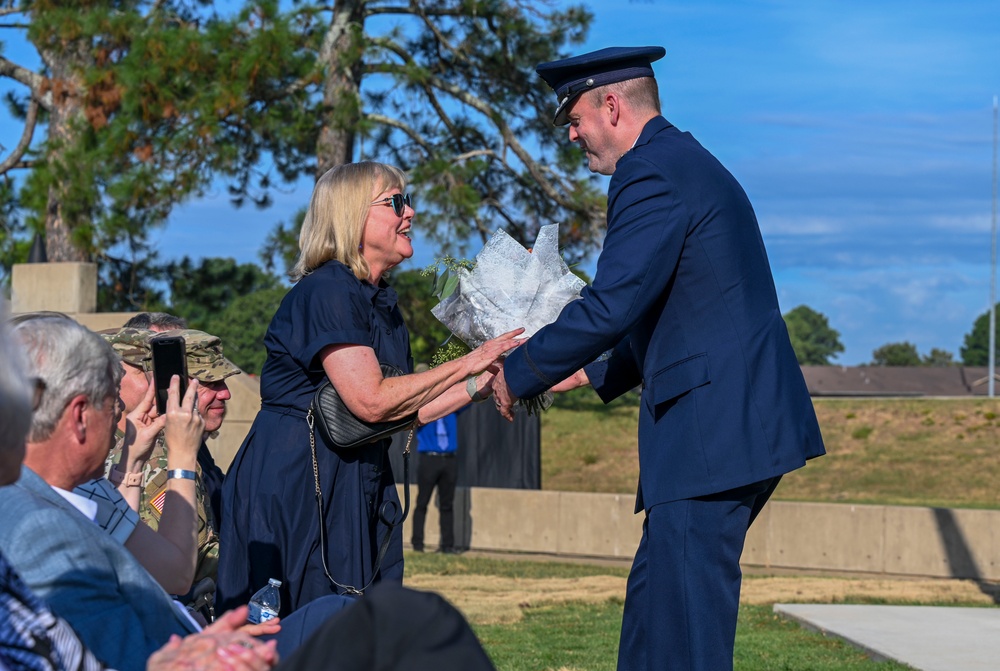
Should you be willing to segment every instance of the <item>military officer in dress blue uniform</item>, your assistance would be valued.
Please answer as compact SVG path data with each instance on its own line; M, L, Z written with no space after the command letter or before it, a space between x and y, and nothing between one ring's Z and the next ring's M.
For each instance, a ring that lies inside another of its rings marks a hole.
M747 530L784 474L825 453L815 413L786 331L758 224L747 195L733 176L688 133L678 130L660 114L659 95L651 63L666 54L662 47L610 48L537 66L537 72L557 92L556 126L569 125L569 138L585 151L591 171L611 176L608 195L607 232L592 284L550 324L509 355L495 386L497 407L509 420L515 399L591 384L605 402L642 385L638 444L640 469L636 511L644 513L643 531L628 581L618 663L618 669L673 669L717 671L731 669L741 580L739 561Z

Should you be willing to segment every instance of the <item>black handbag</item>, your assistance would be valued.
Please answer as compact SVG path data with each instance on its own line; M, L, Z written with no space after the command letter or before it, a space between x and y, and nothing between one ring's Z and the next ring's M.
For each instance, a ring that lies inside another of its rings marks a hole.
M327 379L315 394L310 409L320 433L330 445L342 450L349 450L364 446L390 436L412 425L416 419L416 413L397 420L369 423L358 419L345 405L333 385ZM392 377L404 375L400 369L389 364L381 363L383 377Z
M409 477L409 457L411 445L418 424L416 412L400 420L372 423L363 422L350 412L328 379L316 392L307 414L314 481L314 491L319 519L319 543L324 574L337 594L362 595L379 574L381 564L389 545L393 529L401 525L408 515L410 504ZM316 449L315 427L318 423L321 433L328 442L339 449L348 450L376 442L406 428L410 430L403 453L404 506L400 515L396 515L389 501L384 502L379 511L379 518L387 527L382 537L369 581L362 588L341 583L335 580L330 573L326 552L326 534L322 494ZM401 370L389 364L380 363L384 378L403 375Z

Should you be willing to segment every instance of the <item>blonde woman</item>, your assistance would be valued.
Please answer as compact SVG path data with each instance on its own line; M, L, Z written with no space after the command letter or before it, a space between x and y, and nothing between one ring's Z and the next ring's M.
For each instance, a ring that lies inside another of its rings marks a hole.
M317 509L306 412L317 389L328 379L354 414L366 421L388 421L417 412L421 423L431 422L491 393L497 358L520 343L517 330L486 343L463 357L414 375L408 333L385 273L412 255L411 226L414 216L403 173L395 167L371 162L337 165L318 180L302 227L299 259L290 274L295 285L283 300L264 337L268 355L261 374L262 408L227 474L224 486L218 597L223 610L245 602L271 578L281 579L281 616L329 593L349 593L374 581L402 582L402 530L390 524L401 511L387 454L388 439L347 453L325 445L317 431L317 469L322 489L322 512ZM408 374L383 379L380 363L392 364Z

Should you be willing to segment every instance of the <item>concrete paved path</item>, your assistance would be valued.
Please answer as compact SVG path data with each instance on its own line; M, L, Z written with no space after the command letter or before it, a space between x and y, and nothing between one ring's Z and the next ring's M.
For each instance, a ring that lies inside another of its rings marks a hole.
M997 671L1000 667L1000 608L866 605L775 604L774 611L807 627L841 638L871 654L875 659L894 659L921 671Z

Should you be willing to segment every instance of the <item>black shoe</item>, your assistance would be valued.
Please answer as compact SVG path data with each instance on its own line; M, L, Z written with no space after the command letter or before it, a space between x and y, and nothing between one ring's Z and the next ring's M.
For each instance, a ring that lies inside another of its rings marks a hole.
M413 551L418 552L424 552L424 546L422 545L413 545L412 547Z
M444 554L461 554L465 551L454 547L443 547L438 550L439 553Z

